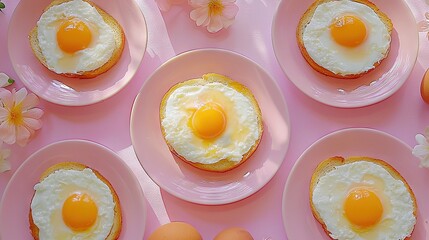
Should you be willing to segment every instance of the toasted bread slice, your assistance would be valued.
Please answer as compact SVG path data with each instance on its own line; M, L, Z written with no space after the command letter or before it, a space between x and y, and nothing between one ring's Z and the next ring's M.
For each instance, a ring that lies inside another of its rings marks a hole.
M202 76L202 78L194 79L179 83L172 87L164 96L161 102L160 107L160 121L165 118L166 114L166 106L168 99L173 92L177 89L183 86L190 85L204 85L213 82L218 82L223 84L236 90L245 96L251 103L257 116L258 120L258 129L259 137L247 153L243 154L241 161L232 161L228 159L223 159L215 163L211 164L205 164L193 162L190 161L176 152L174 148L168 141L165 137L166 133L165 128L161 125L161 130L165 140L170 150L173 154L187 163L197 168L204 170L215 172L224 172L232 169L237 167L241 164L245 162L255 151L259 145L262 137L263 131L262 114L258 104L255 98L249 89L243 85L226 77L222 75L213 73L209 73Z
M303 15L299 21L296 33L297 42L300 50L303 56L310 66L317 71L327 76L338 78L351 79L360 77L376 68L383 60L387 57L389 50L385 54L384 58L373 64L374 68L367 71L355 74L351 74L343 75L334 73L327 69L317 64L311 57L307 51L304 44L303 38L304 30L311 20L317 7L321 4L338 0L316 0L307 10ZM366 0L351 0L354 2L360 3L372 8L386 27L390 36L393 29L393 25L390 19L387 15L380 11L378 7L370 1Z
M116 45L116 47L110 59L105 64L98 68L90 71L86 71L75 73L63 73L59 74L67 77L80 78L93 78L107 71L115 65L119 60L123 51L125 44L125 35L123 30L120 24L112 16L107 13L102 9L93 3L87 0L82 0L88 3L95 8L103 18L104 21L110 26L114 33L114 37ZM39 45L38 34L38 29L37 24L31 31L29 35L29 39L32 50L34 54L37 58L46 68L50 70L46 62L46 60ZM54 0L45 8L44 12L48 10L51 6L59 5L66 2L73 1L71 0Z
M316 186L320 178L324 176L329 172L333 170L337 167L343 165L355 162L365 161L373 163L384 168L394 179L402 181L410 194L411 198L413 201L413 213L414 217L417 217L417 210L418 210L416 198L411 188L408 184L406 180L401 176L399 172L386 162L382 160L369 157L361 156L356 156L345 158L339 156L335 156L327 159L321 162L316 168L313 173L310 183L310 205L312 213L315 218L322 226L329 237L331 233L327 229L327 227L322 218L319 214L313 202L313 193Z
M114 221L108 237L106 237L106 240L114 240L118 239L122 228L122 215L119 198L110 182L105 178L97 171L93 169L91 169L98 178L109 187L110 190L113 197L113 201L115 205L114 208ZM40 182L42 181L52 173L58 170L77 170L81 171L88 167L80 163L74 162L61 162L50 167L43 172L40 177ZM29 217L30 227L31 233L34 239L39 240L39 229L33 221L31 208L30 207Z

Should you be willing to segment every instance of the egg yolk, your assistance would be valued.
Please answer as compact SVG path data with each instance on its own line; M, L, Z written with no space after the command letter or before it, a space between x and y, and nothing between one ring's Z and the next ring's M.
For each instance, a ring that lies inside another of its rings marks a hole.
M357 17L349 15L337 17L331 25L330 28L331 35L336 42L341 45L347 47L355 47L361 44L365 40L366 36L366 27L363 21Z
M214 138L221 134L225 130L226 124L226 117L222 107L215 103L207 103L195 111L192 117L192 122L191 120L192 127L195 131L198 136L205 139L209 139Z
M64 221L67 226L76 231L83 231L87 229L93 225L97 219L98 211L97 207L95 203L88 194L83 193L75 193L68 197L65 201L63 205L62 212L62 216Z
M88 26L82 21L74 18L63 22L60 26L57 32L57 41L59 46L62 51L69 53L74 53L80 50L87 48L91 42L92 38L91 32Z
M345 215L350 222L355 225L359 227L364 228L372 226L377 223L380 219L382 215L383 211L383 207L381 202L378 196L373 192L369 190L361 188L351 190L347 197L344 205L344 209Z

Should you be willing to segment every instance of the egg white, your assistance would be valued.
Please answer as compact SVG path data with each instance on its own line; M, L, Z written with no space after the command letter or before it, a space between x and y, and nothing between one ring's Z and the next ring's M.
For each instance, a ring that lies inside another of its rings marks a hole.
M375 12L369 7L363 4L347 0L339 0L320 4L316 9L310 21L304 30L302 38L306 50L311 58L320 66L336 74L342 75L357 74L365 72L374 68L374 64L379 62L384 59L390 47L391 37L386 27ZM356 16L362 20L366 26L367 34L365 41L356 47L351 48L340 45L332 38L330 31L330 26L335 18L344 15L352 15Z
M88 3L81 0L73 0L57 5L53 6L43 13L37 24L38 28L38 39L41 50L49 69L57 73L76 73L94 70L104 65L111 57L116 46L114 37L114 33L110 26L106 23L96 9ZM61 24L67 19L77 18L86 23L92 34L92 41L88 48L78 51L72 54L64 52L58 46L56 34Z
M54 172L48 176L42 181L34 186L35 194L31 203L31 208L33 221L39 229L39 239L44 240L73 239L91 239L104 240L109 234L114 221L114 204L113 197L108 186L104 183L95 175L91 169L87 168L81 171L75 170L59 170ZM65 200L71 195L76 192L87 193L95 203L97 205L98 213L97 219L93 226L82 232L76 232L69 228L64 222L62 216L62 207Z
M333 239L363 240L364 239L393 239L397 240L402 239L410 235L416 222L416 218L413 214L413 200L411 196L403 182L392 177L389 172L379 165L366 161L358 161L338 166L320 178L314 189L312 200L317 211L325 224ZM373 190L381 200L383 207L383 213L380 221L374 226L365 230L358 230L354 228L345 217L343 206L349 191L356 187L363 187Z
M224 84L216 82L212 82L204 85L183 86L172 92L167 101L165 111L165 117L160 121L165 131L165 138L178 154L190 161L195 163L212 164L224 159L237 162L241 160L244 154L248 152L259 138L259 122L258 115L252 104L247 97L236 90ZM189 120L197 109L206 103L212 101L222 106L226 116L226 127L223 133L216 138L210 140L199 138L188 124Z

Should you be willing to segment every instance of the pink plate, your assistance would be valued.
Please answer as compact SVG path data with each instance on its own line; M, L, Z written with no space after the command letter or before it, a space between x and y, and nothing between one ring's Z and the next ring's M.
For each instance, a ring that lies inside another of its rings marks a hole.
M299 20L304 13L314 0L283 0L279 5L273 21L272 32L273 45L276 57L283 70L289 79L303 92L310 97L322 103L332 106L346 108L360 107L370 105L381 101L387 98L397 91L404 83L410 74L416 61L418 48L418 34L416 22L410 10L405 2L401 0L395 1L390 1L376 0L372 1L385 13L390 17L393 23L394 27L392 34L392 42L390 52L388 56L377 68L361 77L356 79L339 79L328 77L313 70L302 56L297 44L296 35L296 31Z
M92 104L101 101L110 97L122 89L132 78L136 72L143 58L145 52L147 41L147 31L146 22L142 13L135 1L131 0L114 1L94 0L95 3L115 18L123 28L126 40L124 50L119 61L111 69L97 77L92 79L87 79L69 78L58 75L46 69L37 59L32 52L28 38L29 33L36 24L44 8L48 5L51 0L21 0L17 6L11 19L8 32L8 45L9 55L14 68L20 79L27 88L42 98L53 103L69 106L80 106Z
M200 49L181 54L168 61L155 71L151 77L144 84L133 105L131 117L131 137L134 149L142 166L150 177L164 190L177 197L191 202L209 205L224 204L240 200L251 195L263 187L276 173L283 161L289 144L290 128L287 106L276 82L257 64L244 56L226 50L214 49ZM260 145L253 155L245 163L233 170L223 173L214 173L197 169L172 156L161 134L159 118L159 107L163 95L175 84L189 79L201 77L203 74L211 72L225 75L245 85L252 91L258 102L262 112L264 124L264 133Z
M17 170L6 187L0 206L0 239L18 239L22 240L33 239L30 233L28 216L32 197L34 193L33 187L39 180L41 173L51 166L59 162L72 161L79 162L97 170L110 182L118 195L121 204L122 216L122 230L119 239L143 239L146 219L146 205L142 190L137 179L132 172L119 156L109 149L96 143L83 140L66 140L46 146L30 156Z
M283 194L282 211L285 230L289 240L302 239L330 239L313 216L309 204L309 185L312 174L317 165L323 160L333 156L366 156L383 159L395 168L406 180L412 189L416 197L418 206L417 224L412 235L412 239L428 239L429 235L429 206L427 203L429 199L427 192L427 184L429 181L429 175L426 169L422 169L418 167L419 162L411 153L412 149L406 144L400 140L386 133L376 130L364 128L353 128L342 130L329 134L312 144L301 156L297 161L291 171L287 180Z

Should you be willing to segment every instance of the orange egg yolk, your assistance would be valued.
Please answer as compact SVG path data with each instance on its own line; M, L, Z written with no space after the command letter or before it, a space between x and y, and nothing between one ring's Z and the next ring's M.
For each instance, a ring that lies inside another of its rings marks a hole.
M60 26L57 32L57 41L59 46L62 51L69 53L74 53L80 50L87 48L91 42L92 38L91 32L88 26L82 21L74 18L63 22Z
M226 124L226 117L224 112L221 106L215 103L207 103L195 111L192 117L192 122L191 120L192 127L198 136L205 139L209 139L214 138L218 136L225 130Z
M369 190L361 188L357 188L350 191L347 197L344 205L344 209L345 215L350 222L355 225L359 227L364 228L372 226L376 224L381 218L383 211L383 207L381 202L378 196L373 192Z
M349 15L337 17L331 25L330 30L332 38L339 44L346 47L355 47L361 44L365 39L367 34L366 31L366 27L363 21L357 17Z
M62 212L62 216L64 221L67 226L76 231L83 231L91 227L95 222L97 218L98 212L97 206L88 194L83 193L75 193L68 197L65 201L63 205Z

